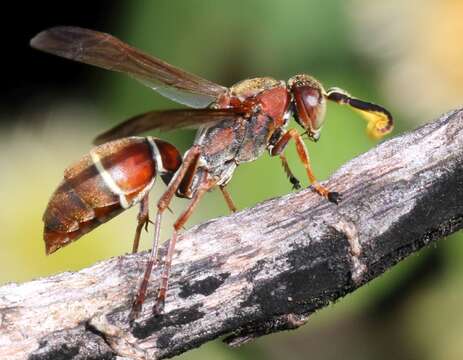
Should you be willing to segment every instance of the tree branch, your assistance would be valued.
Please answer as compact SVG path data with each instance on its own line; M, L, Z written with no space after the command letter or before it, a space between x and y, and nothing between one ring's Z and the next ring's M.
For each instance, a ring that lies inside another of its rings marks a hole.
M306 190L267 201L228 217L211 220L189 230L180 238L174 259L170 290L164 316L152 317L151 310L160 272L155 271L141 318L130 328L127 322L128 312L145 264L146 253L113 258L75 273L64 273L22 284L9 284L0 288L0 358L59 359L106 359L121 356L137 359L166 358L183 352L223 335L229 344L238 345L259 336L300 326L311 313L361 286L420 248L461 228L463 216L463 109L451 113L415 131L385 142L346 164L330 178L328 187L342 193L343 199L339 207Z

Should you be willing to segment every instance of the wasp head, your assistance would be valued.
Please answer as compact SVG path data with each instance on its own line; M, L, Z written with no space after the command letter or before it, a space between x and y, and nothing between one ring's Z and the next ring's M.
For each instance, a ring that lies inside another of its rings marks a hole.
M325 111L326 107L326 103L324 94L325 92L321 83L309 75L303 74L294 76L288 80L288 86L292 95L292 99L294 108L294 115L295 119L305 130L311 140L316 141L319 139L321 129L323 124Z

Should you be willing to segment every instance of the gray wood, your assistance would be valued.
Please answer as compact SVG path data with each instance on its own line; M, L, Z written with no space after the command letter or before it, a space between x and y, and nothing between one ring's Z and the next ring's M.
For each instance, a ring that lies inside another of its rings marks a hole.
M320 198L309 189L267 201L233 215L208 221L187 231L179 240L173 263L171 286L166 305L166 314L157 318L152 317L151 310L160 272L155 270L148 298L139 321L130 329L126 320L146 259L147 253L122 256L104 261L75 273L64 273L22 284L10 284L0 287L0 359L109 359L120 357L139 359L165 358L187 351L219 336L227 335L226 341L232 345L238 345L259 336L300 326L312 312L351 292L382 273L413 252L461 228L463 215L463 109L445 115L436 121L410 133L389 140L346 164L332 176L326 185L342 193L343 199L339 207Z

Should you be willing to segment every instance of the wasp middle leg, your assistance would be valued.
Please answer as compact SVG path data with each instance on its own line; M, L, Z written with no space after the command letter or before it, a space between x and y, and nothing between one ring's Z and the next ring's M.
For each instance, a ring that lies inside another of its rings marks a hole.
M237 211L237 208L234 203L229 192L227 190L225 185L220 185L219 187L222 194L229 209L232 213Z

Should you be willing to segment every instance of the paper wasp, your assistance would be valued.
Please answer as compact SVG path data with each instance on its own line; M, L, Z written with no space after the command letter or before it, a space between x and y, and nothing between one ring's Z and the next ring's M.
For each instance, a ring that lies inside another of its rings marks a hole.
M162 217L174 196L191 199L189 205L176 220L164 263L154 313L163 312L172 260L178 234L205 193L219 186L231 211L237 210L226 188L238 164L255 160L267 151L273 156L279 156L288 177L295 188L299 188L300 184L291 171L284 155L285 148L292 139L295 143L298 155L315 192L334 203L338 202L339 194L329 190L318 183L311 167L308 153L301 135L294 129L286 130L290 117L294 118L311 140L318 141L323 124L327 100L347 105L361 113L367 121L367 133L374 138L381 138L393 129L392 115L383 107L353 97L343 90L336 88L325 90L320 82L311 76L304 74L294 76L286 82L268 77L246 79L228 88L194 75L138 50L108 34L75 27L57 27L40 33L31 40L31 47L73 60L128 74L166 97L192 108L150 112L131 118L96 138L96 144L102 144L65 172L65 179L53 196L44 215L47 252L54 251L134 204L141 203L133 251L137 250L140 231L148 222L148 192L158 172L169 186L157 203L153 245L143 278L132 308L131 319L136 318L141 309L152 269L156 262ZM194 143L181 159L178 151L171 145L158 139L130 137L148 130L170 130L184 127L198 128Z

